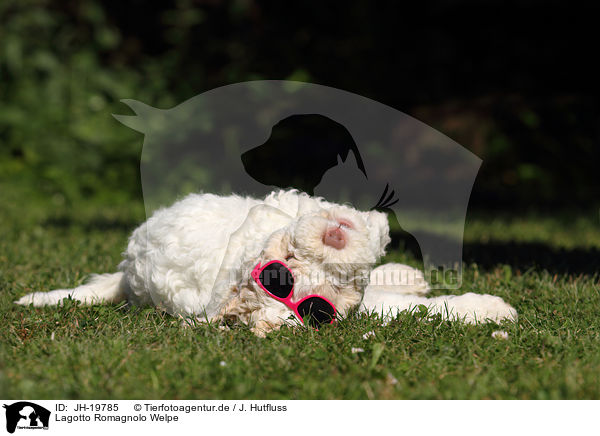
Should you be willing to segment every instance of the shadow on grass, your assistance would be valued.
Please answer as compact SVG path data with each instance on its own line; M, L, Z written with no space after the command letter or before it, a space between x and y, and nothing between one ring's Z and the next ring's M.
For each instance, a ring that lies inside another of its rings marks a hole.
M582 274L591 275L600 272L600 248L576 248L570 249L553 247L543 243L527 242L529 243L496 241L492 241L484 243L466 243L463 248L463 260L468 263L476 263L485 268L491 268L499 264L507 264L522 271L532 267L547 270L551 273L566 274Z
M485 243L464 243L463 248L463 261L467 264L475 263L485 269L491 269L499 265L509 265L514 268L523 271L530 268L546 270L551 273L566 274L581 274L592 275L600 272L600 248L578 248L570 249L553 247L547 244L532 242L509 242L492 240ZM390 245L390 250L400 250L421 261L422 257L421 251L415 238L408 233L401 230L391 231L392 241ZM449 242L440 237L440 245Z

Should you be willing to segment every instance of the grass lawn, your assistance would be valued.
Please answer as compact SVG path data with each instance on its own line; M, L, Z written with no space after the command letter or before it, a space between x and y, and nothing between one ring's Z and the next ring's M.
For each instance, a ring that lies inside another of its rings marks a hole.
M517 324L468 326L442 321L420 321L418 313L403 314L383 328L377 318L357 315L320 331L284 329L259 340L245 326L225 331L206 325L183 330L178 321L153 309L132 309L122 305L85 307L70 303L60 308L33 309L14 306L12 301L28 292L78 286L89 273L114 271L130 231L144 218L142 204L123 206L94 203L80 205L78 214L66 209L60 198L40 198L22 188L0 190L0 309L3 321L0 327L0 398L63 399L93 398L214 399L539 399L600 399L600 301L598 274L600 263L600 232L597 211L586 214L529 215L518 217L470 214L465 231L465 269L461 293L472 291L499 295L519 310L519 320ZM400 245L393 248L386 259L417 264L417 259ZM508 340L493 339L491 333L500 328L508 332ZM376 333L364 340L363 335L371 330ZM365 351L353 354L352 348L360 348Z

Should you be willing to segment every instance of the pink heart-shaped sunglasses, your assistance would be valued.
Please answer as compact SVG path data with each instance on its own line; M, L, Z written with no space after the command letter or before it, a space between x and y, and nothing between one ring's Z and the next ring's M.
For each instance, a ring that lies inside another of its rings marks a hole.
M290 269L284 262L277 260L273 260L261 266L260 261L251 273L252 277L261 288L271 297L285 304L288 308L292 310L298 319L304 324L320 325L333 323L336 317L336 310L334 305L326 298L315 294L307 296L296 302L292 301L295 279Z

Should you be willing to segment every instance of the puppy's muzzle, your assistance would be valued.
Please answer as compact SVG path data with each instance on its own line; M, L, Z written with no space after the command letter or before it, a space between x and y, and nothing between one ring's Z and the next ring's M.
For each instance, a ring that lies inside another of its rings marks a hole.
M332 247L339 250L343 249L346 245L346 235L344 231L343 231L341 227L333 227L335 228L330 228L326 230L323 236L323 243L328 246Z

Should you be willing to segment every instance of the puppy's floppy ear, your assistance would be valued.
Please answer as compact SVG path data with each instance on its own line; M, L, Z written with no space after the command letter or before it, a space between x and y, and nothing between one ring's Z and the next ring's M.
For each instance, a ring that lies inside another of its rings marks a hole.
M290 236L289 232L284 229L280 229L272 234L268 239L264 249L263 254L264 260L271 260L275 259L284 260L291 254L290 249Z
M369 246L378 257L385 255L385 248L391 240L389 233L389 226L387 214L383 212L375 211L366 212L367 228L369 232Z
M240 228L234 233L236 240L240 241L236 246L243 248L245 239L251 238L253 234L264 232L265 227L267 224L269 229L278 229L267 238L263 252L282 260L285 259L287 251L287 244L289 241L289 235L286 240L284 237L285 231L288 225L293 219L292 217L281 210L272 206L261 204L251 208L246 219Z

